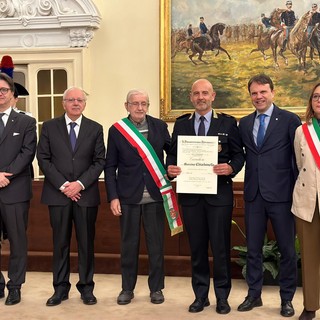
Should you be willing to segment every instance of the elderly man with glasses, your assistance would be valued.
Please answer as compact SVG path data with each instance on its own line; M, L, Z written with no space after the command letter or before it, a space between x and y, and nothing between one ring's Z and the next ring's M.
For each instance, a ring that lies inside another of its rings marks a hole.
M104 167L105 161L105 148L102 125L84 116L83 112L86 106L86 94L81 88L71 87L64 92L63 99L63 106L65 114L57 118L52 119L43 123L37 151L37 157L39 165L45 177L42 193L41 202L48 205L51 225L53 233L53 281L54 293L47 301L46 306L56 306L69 297L70 283L70 244L73 224L74 224L78 248L78 260L79 280L76 286L81 296L82 302L88 306L98 302L93 293L94 287L94 248L95 226L100 198L98 183L98 179Z
M139 254L140 235L141 223L144 229L149 261L149 276L148 281L151 303L158 304L165 302L162 290L164 286L164 223L165 217L164 202L157 183L154 179L153 170L164 165L164 151L168 152L170 145L170 136L165 122L148 115L149 99L148 94L142 90L131 90L127 95L125 107L129 115L111 126L109 130L105 171L105 176L107 195L113 215L119 218L121 233L121 259L122 289L117 299L119 305L129 304L134 296L134 291L137 279ZM151 166L146 162L148 151L152 153ZM141 156L142 152L146 152L146 157Z

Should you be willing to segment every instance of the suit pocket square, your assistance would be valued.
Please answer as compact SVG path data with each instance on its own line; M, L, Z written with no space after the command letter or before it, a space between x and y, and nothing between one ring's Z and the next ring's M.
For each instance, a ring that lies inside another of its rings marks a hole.
M16 132L15 132L14 131L13 136L17 136L21 134Z

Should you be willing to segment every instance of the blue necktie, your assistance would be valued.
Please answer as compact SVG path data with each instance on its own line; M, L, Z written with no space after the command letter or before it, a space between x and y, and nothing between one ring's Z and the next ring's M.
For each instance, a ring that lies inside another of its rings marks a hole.
M259 127L257 137L257 147L260 148L263 142L265 134L266 127L265 126L265 117L268 116L264 114L260 114L259 117L260 124Z
M198 130L198 136L205 136L205 126L204 121L205 117L204 116L200 116L200 122Z
M5 127L4 128L4 123L2 118L4 115L4 113L0 113L0 137L1 137Z
M70 127L70 131L69 135L70 141L72 148L73 152L74 151L76 143L76 134L74 129L77 124L75 122L71 122L69 123Z

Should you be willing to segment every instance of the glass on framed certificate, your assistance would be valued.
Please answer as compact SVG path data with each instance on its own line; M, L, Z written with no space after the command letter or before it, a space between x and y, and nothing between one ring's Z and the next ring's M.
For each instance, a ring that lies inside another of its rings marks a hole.
M217 176L213 171L213 166L218 163L218 136L178 136L177 139L178 144L177 147L177 164L181 169L181 174L177 178L176 189L177 193L204 194L217 194Z

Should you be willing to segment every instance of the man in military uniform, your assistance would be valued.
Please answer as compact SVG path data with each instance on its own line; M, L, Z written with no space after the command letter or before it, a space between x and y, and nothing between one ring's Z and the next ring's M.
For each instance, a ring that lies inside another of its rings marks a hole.
M295 20L296 20L294 11L292 9L292 1L286 1L286 7L287 7L286 11L283 12L280 17L281 22L281 26L285 29L285 39L283 43L282 51L284 51L286 50L286 46L288 41L289 35L295 24Z
M173 129L172 142L167 159L167 173L171 179L181 174L181 167L177 166L177 137L182 134L191 136L200 135L217 136L219 141L218 152L218 163L212 167L213 172L218 175L217 186L217 194L199 194L196 189L192 194L179 194L185 226L189 239L191 253L192 273L192 285L196 300L189 306L189 312L199 312L209 305L210 269L208 253L209 241L215 262L213 270L214 278L214 288L217 301L216 312L220 314L226 314L230 312L230 307L228 303L228 298L231 288L230 255L230 241L231 221L233 206L233 199L232 178L242 169L244 162L244 156L236 120L232 117L224 114L219 114L211 107L216 95L211 83L205 79L199 79L192 84L190 99L196 112L178 118Z

